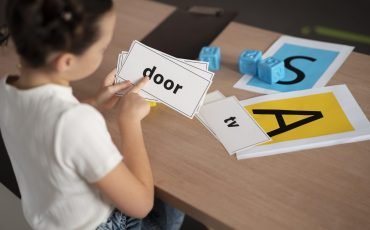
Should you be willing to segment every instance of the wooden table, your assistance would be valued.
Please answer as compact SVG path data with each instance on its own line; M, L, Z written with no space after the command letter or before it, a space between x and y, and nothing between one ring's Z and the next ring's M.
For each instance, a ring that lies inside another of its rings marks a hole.
M154 173L156 190L160 197L209 226L216 229L370 229L370 141L295 152L291 154L284 154L238 161L233 157L229 156L222 146L196 119L191 120L162 105L154 107L143 123L146 144L149 152ZM75 95L79 98L85 98L95 93L103 76L115 66L118 53L122 50L127 50L133 39L140 40L173 11L173 7L149 1L120 0L116 2L118 17L114 39L99 70L90 78L73 84ZM280 35L276 33L232 22L212 44L222 47L222 69L216 73L211 91L217 89L227 96L234 95L241 100L259 95L231 87L240 77L237 67L238 56L244 48L266 50ZM347 84L366 115L370 118L370 56L353 52L328 84ZM0 74L15 70L16 60L10 48L0 51ZM109 128L115 142L120 139L112 112L105 115Z

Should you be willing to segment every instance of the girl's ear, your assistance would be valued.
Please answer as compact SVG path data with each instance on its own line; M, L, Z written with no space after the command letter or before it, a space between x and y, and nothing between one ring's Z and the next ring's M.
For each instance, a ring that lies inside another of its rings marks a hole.
M76 61L76 59L75 55L68 53L63 53L57 55L52 62L54 69L58 72L64 72L69 70L73 66Z

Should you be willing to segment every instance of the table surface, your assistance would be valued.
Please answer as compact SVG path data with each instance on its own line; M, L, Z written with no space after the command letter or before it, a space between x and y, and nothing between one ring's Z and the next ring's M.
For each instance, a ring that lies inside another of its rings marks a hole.
M229 156L222 146L202 124L195 119L191 120L162 105L152 108L150 115L143 122L144 134L153 169L157 194L165 200L207 225L216 229L370 229L370 142L367 141L264 157L238 161L233 157ZM98 90L101 81L105 74L115 67L118 53L122 50L127 50L133 40L140 40L176 9L174 7L150 1L121 0L116 2L118 17L114 38L101 67L93 76L72 85L76 96L81 99L91 96ZM218 89L226 96L234 95L241 100L261 95L233 88L234 83L240 78L237 67L238 55L246 47L265 51L281 34L233 22L216 38L213 44L222 48L222 69L216 73L210 92ZM327 85L346 84L369 119L370 116L370 56L357 53L352 53ZM15 73L17 60L13 48L0 48L0 74ZM113 112L104 114L114 142L119 143L119 135Z

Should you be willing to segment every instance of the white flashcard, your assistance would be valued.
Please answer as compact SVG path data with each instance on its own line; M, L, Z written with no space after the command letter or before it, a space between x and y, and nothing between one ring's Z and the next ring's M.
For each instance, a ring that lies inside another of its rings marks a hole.
M119 65L119 67L117 67L115 83L118 83L124 81L124 79L120 78L119 75L120 72L125 59L126 59L128 52L124 51L122 51L119 55L118 61ZM157 102L161 102L158 100L154 97L141 90L139 94L148 101ZM116 94L119 96L120 96L124 95L121 93Z
M183 62L184 62L195 67L203 70L208 71L208 62L200 61L196 60L184 59L178 59L181 60Z
M225 97L220 91L216 90L206 95L203 106L204 105L220 100L224 99ZM217 135L214 132L209 126L204 118L202 117L201 112L196 115L196 116L199 121L212 133L216 139L218 139ZM200 112L202 107L202 105L200 108Z
M211 81L212 81L214 74L213 72L208 71L208 62L198 61L194 60L182 59L177 58L148 46L137 41L134 41L131 45L130 49L131 51L133 45L135 45L135 42L138 43L143 46L171 60L177 64L184 67L186 69L190 70L195 73ZM120 74L120 72L118 72L118 77Z
M118 65L117 70L116 72L118 77L119 72L120 72L122 67L123 61L126 57L128 52L124 51L122 51L119 55L118 62L119 60L119 67Z
M195 60L183 59L178 59L190 66L185 68L191 69L190 65L191 66L200 69L207 71L208 69L208 62L199 61ZM119 55L118 59L116 79L116 82L120 82L124 80L118 77L121 70L123 63L127 56L128 52L124 51L122 51ZM159 100L158 100L154 97L143 91L140 91L140 95L149 101L160 102ZM176 58L155 49L151 48L151 50L156 51L177 62L178 64L178 60ZM200 108L201 107L198 107L198 112ZM119 94L117 95L121 95L123 94ZM202 104L204 103L199 103Z
M181 113L189 118L193 118L203 98L206 94L211 84L210 78L212 80L214 73L195 68L192 71L186 68L181 64L188 65L180 61L182 64L176 63L175 61L156 52L137 41L134 41L118 75L122 80L129 80L135 84L138 81L144 76L148 76L150 81L142 90L173 109Z
M205 98L204 104L207 104L218 101L225 98L225 96L219 91L217 90L207 94Z
M209 126L212 129L219 140L224 146L230 155L240 151L271 140L271 139L258 124L240 104L236 98L237 97L227 97L227 98L204 105L201 110L201 115Z
M116 70L116 77L117 77L119 70L120 66L120 62L121 54L118 55Z

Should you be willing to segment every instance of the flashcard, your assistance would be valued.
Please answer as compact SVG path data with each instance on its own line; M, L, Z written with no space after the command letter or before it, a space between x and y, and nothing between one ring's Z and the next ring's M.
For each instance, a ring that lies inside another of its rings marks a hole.
M213 73L196 68L196 73L188 69L165 56L154 51L137 41L134 41L118 75L122 80L129 80L135 84L138 81L144 76L148 76L151 80L142 90L173 109L181 113L189 118L193 118L203 98L206 94L211 84Z
M203 105L204 105L220 100L225 98L225 97L220 91L216 90L206 95ZM217 135L214 132L209 126L205 119L200 112L196 115L197 119L214 135L216 139L218 139ZM201 111L202 106L201 108L200 106L200 111Z
M283 61L285 66L285 78L273 84L266 83L253 76L245 75L233 86L236 88L267 94L279 92L287 92L307 89L325 86L330 79L344 62L355 47L343 45L317 41L287 36L281 36L264 54L262 58L273 57Z
M178 59L183 62L187 63L187 64L192 66L203 70L208 71L208 67L209 63L207 62L195 60L185 59L180 59L182 58ZM213 77L213 75L209 75L211 76ZM170 56L167 54L166 54L166 55ZM212 79L212 78L210 79L211 81Z
M237 158L242 159L282 153L333 145L365 140L370 139L370 124L365 114L364 114L349 90L345 85L340 85L307 90L269 95L257 97L245 100L241 102L242 106L248 111L267 133L272 139L272 141L255 147L253 149L241 151L237 153Z
M127 55L128 52L124 51L123 50L119 56L119 63L120 65L118 70L117 71L117 77L118 75L118 74L121 70L123 63L124 60L126 59Z
M181 63L182 66L184 62L185 63L190 66L184 66L185 68L193 70L193 68L192 67L200 69L204 71L208 71L208 62L199 61L195 60L183 59L178 59L169 55L159 51L152 48L150 48L154 51L156 51L162 54L177 63ZM119 54L117 66L117 76L119 76L123 63L123 62L126 58L128 53L129 52L123 51ZM212 80L213 75L209 75L212 77L208 80Z
M185 63L189 65L190 66L185 66L189 69L191 69L191 66L200 69L207 71L208 69L208 62L198 61L194 60L182 59L178 59ZM123 51L119 54L118 58L117 69L117 74L116 83L123 81L119 76L123 63L123 62L126 58L128 52L124 51ZM149 101L160 102L159 100L158 100L154 97L143 91L141 91L140 94L144 98ZM177 62L178 63L177 59L169 55L164 53L157 50L156 51L158 52ZM154 51L156 49L150 48ZM201 107L198 107L198 111L199 109ZM121 94L116 94L119 95L123 95Z
M227 97L227 98L216 101L202 106L200 113L202 117L224 146L227 151L231 155L237 152L265 142L270 140L270 138L239 103L235 97Z
M145 47L150 50L167 58L179 65L211 81L212 81L214 74L213 72L208 71L208 62L198 61L194 60L182 59L177 58L148 46L137 41L134 41L131 46L130 50L134 44L135 46L135 42L139 43L141 46ZM122 62L121 66L126 58L126 57L122 56ZM119 77L121 72L117 72L117 76Z
M219 91L217 90L207 94L205 98L204 104L207 104L218 101L225 98L225 96Z
M119 71L120 65L120 60L121 54L118 55L116 70L116 76L117 76Z

